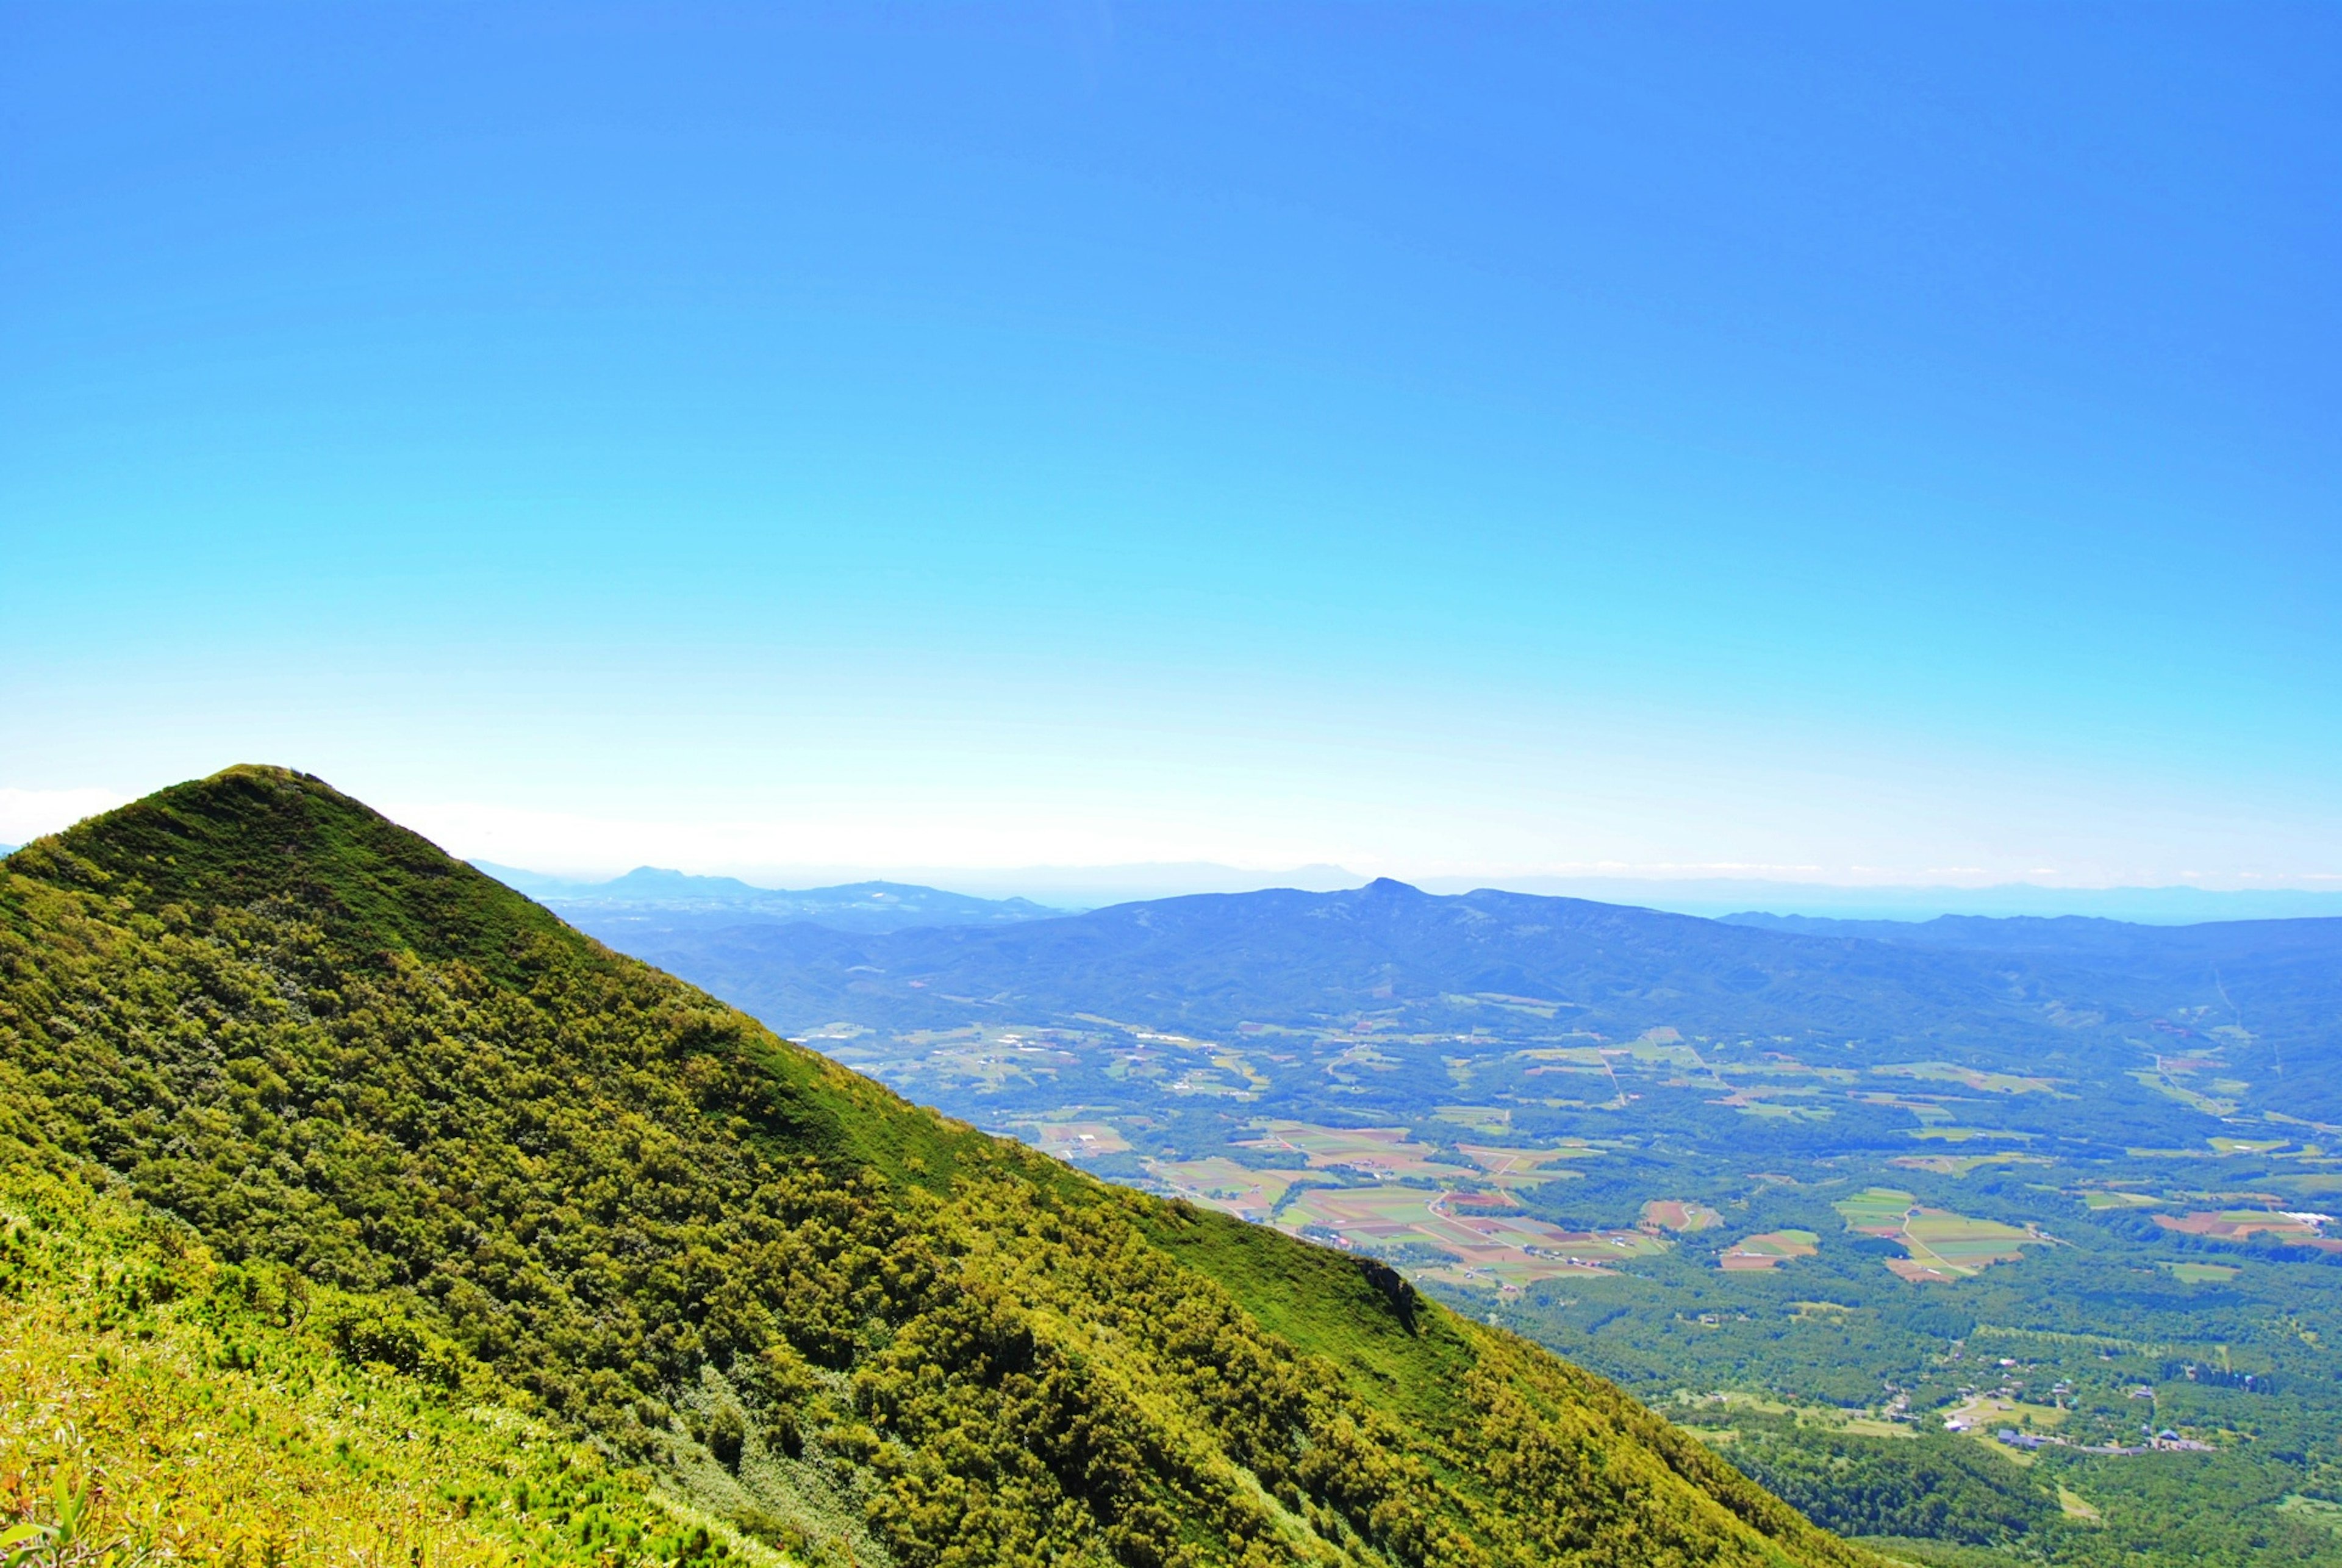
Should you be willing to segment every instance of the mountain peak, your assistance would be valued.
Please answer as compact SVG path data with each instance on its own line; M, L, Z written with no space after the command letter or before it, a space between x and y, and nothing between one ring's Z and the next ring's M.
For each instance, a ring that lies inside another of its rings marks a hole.
M433 958L462 958L495 972L505 968L518 949L559 929L554 915L313 774L275 765L244 764L152 794L26 846L25 853L50 876L105 888L151 914L171 904L249 907L273 901L295 902L333 938L371 951L388 944Z

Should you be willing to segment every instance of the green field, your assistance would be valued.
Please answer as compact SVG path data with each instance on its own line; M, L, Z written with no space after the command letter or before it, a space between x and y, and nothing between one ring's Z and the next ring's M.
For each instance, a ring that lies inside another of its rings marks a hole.
M2057 1094L2056 1084L2050 1080L2029 1075L1989 1071L1942 1062L1879 1064L1869 1069L1874 1075L1955 1084L1977 1092L2001 1094Z
M1902 1243L1907 1255L1886 1262L1889 1271L1912 1283L1946 1283L1975 1274L1993 1263L2019 1258L2023 1246L2046 1242L2035 1230L1917 1205L1912 1193L1897 1189L1873 1187L1835 1204L1850 1230Z
M1996 1165L2027 1164L2048 1164L2048 1161L2038 1156L2009 1151L1997 1151L1992 1153L1964 1155L1915 1155L1896 1157L1888 1163L1897 1169L1923 1171L1933 1174L1964 1177L1981 1168Z
M1089 1160L1102 1155L1130 1153L1131 1144L1115 1126L1106 1122L1050 1119L1019 1124L1019 1131L1030 1143L1059 1157L1075 1160Z
M1459 1152L1477 1165L1489 1181L1505 1186L1522 1187L1577 1176L1581 1174L1566 1167L1573 1162L1597 1158L1604 1151L1581 1144L1552 1148L1517 1148L1459 1144Z
M1268 1120L1253 1123L1260 1135L1244 1141L1241 1146L1260 1151L1301 1154L1313 1170L1349 1171L1377 1177L1452 1178L1462 1174L1460 1166L1431 1163L1438 1151L1431 1144L1413 1141L1406 1127L1346 1129L1295 1121Z
M1673 1198L1650 1200L1641 1207L1641 1220L1645 1225L1678 1233L1698 1232L1720 1226L1723 1223L1722 1215L1707 1205Z
M2089 1189L2079 1193L2086 1209L2095 1213L2153 1207L2165 1203L2167 1200L2148 1193L2103 1189Z
M1728 1272L1758 1272L1769 1270L1786 1262L1817 1255L1820 1238L1815 1232L1786 1229L1747 1236L1719 1255L1719 1266Z

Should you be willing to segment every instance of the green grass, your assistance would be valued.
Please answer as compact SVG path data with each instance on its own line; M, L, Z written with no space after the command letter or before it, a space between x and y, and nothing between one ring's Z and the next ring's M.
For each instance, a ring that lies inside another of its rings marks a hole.
M2238 1266L2213 1263L2166 1261L2161 1265L2175 1278L2186 1283L2222 1283L2235 1279L2242 1271Z
M647 1476L611 1466L598 1452L514 1409L509 1393L476 1370L453 1389L355 1363L333 1343L330 1329L355 1304L336 1293L274 1273L224 1266L183 1230L72 1173L49 1173L19 1144L0 1147L0 1525L18 1520L46 1534L41 1549L58 1562L113 1551L115 1562L422 1561L443 1564L771 1562L772 1554L650 1488Z

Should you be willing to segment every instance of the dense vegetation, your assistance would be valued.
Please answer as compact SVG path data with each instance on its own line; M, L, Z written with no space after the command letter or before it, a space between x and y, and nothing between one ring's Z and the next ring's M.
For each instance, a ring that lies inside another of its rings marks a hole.
M312 778L248 767L163 794L15 854L0 885L0 1126L13 1168L86 1162L121 1174L136 1198L184 1221L223 1263L312 1306L306 1331L411 1388L512 1389L545 1417L793 1554L905 1564L1346 1561L1421 1563L1854 1562L1853 1554L1606 1384L1421 1298L1388 1270L1086 1179L1039 1156L919 1111L675 981L609 952Z
M1953 1284L1914 1285L1893 1276L1832 1212L1831 1200L1868 1179L1844 1155L1811 1186L1779 1187L1748 1200L1744 1212L1715 1188L1677 1187L1747 1217L1612 1277L1535 1287L1502 1303L1475 1304L1660 1404L1683 1389L1679 1422L1739 1434L1720 1450L1832 1529L1960 1542L1989 1557L2070 1563L2342 1563L2342 1372L2332 1345L2342 1313L2342 1271L2327 1253L2270 1246L2179 1245L2134 1237L2121 1210L2106 1224L2059 1187L2082 1171L2050 1163L1957 1178L1891 1171L1932 1201L1992 1218L2048 1213L2060 1243ZM2067 1488L2102 1515L2093 1523L2030 1503L2007 1514L1959 1506L1876 1525L1883 1495L1922 1500L1937 1493L1946 1419L1980 1395L2004 1395L2006 1409L1987 1409L1950 1453L2017 1488L2016 1502ZM1820 1253L1766 1273L1726 1273L1715 1254L1742 1230L1788 1223L1822 1233ZM1566 1200L1585 1213L1630 1212L1651 1173L1590 1171ZM2093 1456L2083 1446L2143 1443L2148 1428L2175 1430L2213 1451ZM2000 1425L2027 1426L2067 1441L2025 1456L1989 1440ZM1758 1421L1742 1402L1707 1398L1717 1390L1797 1406L1803 1421ZM2188 1283L2163 1263L2220 1259L2234 1276Z
M425 1562L460 1568L605 1563L618 1555L707 1568L770 1557L720 1524L647 1493L643 1477L613 1468L591 1448L488 1403L499 1391L475 1373L467 1386L440 1387L349 1354L346 1327L366 1306L273 1264L222 1264L182 1226L143 1211L95 1172L65 1161L58 1172L21 1157L0 1171L0 1530L36 1563L195 1561L259 1565L284 1561Z
M2059 1513L2057 1500L2018 1468L1972 1443L1947 1436L1897 1440L1840 1433L1806 1433L1792 1420L1760 1421L1742 1415L1727 1450L1736 1463L1814 1518L1847 1535L1922 1538L1983 1545L2006 1544L2046 1525Z

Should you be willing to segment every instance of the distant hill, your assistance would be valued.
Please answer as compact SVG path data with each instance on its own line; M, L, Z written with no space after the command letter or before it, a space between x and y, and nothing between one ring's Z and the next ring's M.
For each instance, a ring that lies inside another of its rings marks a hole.
M1854 920L1742 913L1723 916L1721 924L1831 939L1856 938L1896 946L1955 951L2055 955L2081 960L2119 958L2187 968L2209 963L2236 963L2283 953L2326 956L2342 949L2342 917L2297 917L2217 922L2178 925L2137 924L2081 915L1994 917L1947 914L1925 921Z
M1980 887L1800 884L1736 878L1666 878L1528 877L1506 880L1507 890L1650 907L1719 919L1751 910L1854 922L1917 922L1946 914L1992 918L2081 916L2130 923L2172 924L2342 916L2342 892L2302 888L2209 889L2183 885L2086 888L2014 884ZM1467 879L1436 878L1423 884L1435 893L1465 893L1484 884Z
M583 937L544 909L305 774L242 766L87 821L0 863L0 1149L15 1212L0 1232L0 1326L23 1328L25 1285L40 1284L45 1369L132 1389L142 1416L82 1429L59 1484L103 1474L102 1510L225 1561L208 1492L175 1477L176 1431L157 1423L190 1386L165 1356L257 1373L268 1387L195 1419L242 1440L299 1523L305 1485L377 1477L398 1523L338 1551L421 1560L427 1526L472 1515L545 1517L557 1538L530 1561L751 1561L933 1568L1041 1563L1147 1568L1298 1563L1473 1568L1556 1563L1860 1564L1873 1560L1821 1532L1611 1385L1422 1296L1385 1265L1101 1182L906 1103L681 983ZM526 1465L561 1461L494 1417L502 1400L594 1443L626 1473L606 1487L581 1470L535 1488ZM732 1534L655 1542L634 1515L636 1483L656 1484ZM13 1397L0 1406L10 1454L59 1441L53 1410ZM319 1346L365 1395L346 1420L300 1359ZM429 1463L369 1444L465 1443L428 1493ZM939 931L1002 939L1037 923ZM165 1313L186 1288L205 1293L197 1311ZM478 1428L514 1433L501 1456ZM139 1231L136 1203L171 1221Z
M643 933L719 928L745 924L806 922L842 931L883 932L927 925L997 924L1046 917L1066 913L1021 898L981 899L915 884L874 881L798 891L760 888L734 878L699 875L646 866L608 881L592 883L554 878L484 862L477 868L562 914L581 927L626 947Z
M1387 879L1347 893L1270 892L1165 900L991 929L947 928L862 936L817 930L745 927L649 939L635 950L786 1030L808 1032L840 1020L883 1031L952 1028L987 1018L1033 1023L1091 1015L1224 1034L1251 1024L1313 1028L1354 1024L1466 1037L1487 1024L1487 995L1549 1005L1570 1026L1620 1040L1654 1029L1854 1044L1997 1067L2063 1061L2076 1076L2117 1079L2137 1058L2123 1042L2194 1027L2173 1021L2201 1008L2248 1029L2231 1056L2247 1078L2290 1053L2296 1072L2266 1079L2294 1114L2342 1115L2342 1084L2302 1072L2310 1062L2342 1062L2342 919L2153 927L2081 919L1847 923L1753 915L1727 922L1576 900L1491 892L1437 897Z

